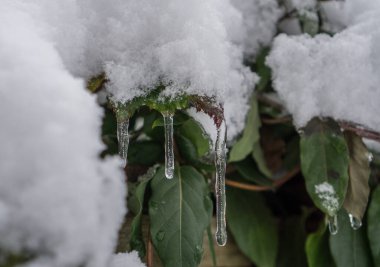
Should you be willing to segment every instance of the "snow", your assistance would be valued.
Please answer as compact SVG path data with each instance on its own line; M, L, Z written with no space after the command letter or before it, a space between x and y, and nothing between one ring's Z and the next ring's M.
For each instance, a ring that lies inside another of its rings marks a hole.
M334 215L339 209L339 205L335 190L334 189L332 185L327 182L317 185L315 185L315 192L322 201L322 205L327 209L330 215Z
M380 112L378 101L380 97L380 91L378 85L380 81L380 51L378 46L380 38L379 22L380 6L379 2L367 4L367 11L363 10L363 6L359 5L364 1L352 0L347 3L347 14L351 16L348 28L333 37L321 34L313 38L306 35L293 37L281 35L276 38L273 45L273 49L266 62L273 70L273 84L281 99L285 102L285 106L292 113L296 127L303 127L313 116L331 116L336 119L353 121L380 131L380 117L372 115ZM360 7L360 12L353 13L358 4Z
M232 4L242 13L243 19L243 32L238 31L241 36L235 38L240 40L244 47L244 51L247 56L254 56L258 53L260 48L270 45L274 36L277 31L276 25L278 21L283 14L283 10L279 6L277 0L232 0Z
M269 44L276 31L276 23L281 12L275 0L250 1L249 7L254 16L244 15L227 0L194 0L185 2L178 0L149 1L119 0L112 0L105 2L101 0L72 0L64 1L34 0L26 1L15 0L13 4L26 11L42 26L45 35L53 42L65 66L73 76L87 79L104 71L109 81L106 88L116 101L127 102L138 96L143 96L161 84L167 85L161 97L175 97L183 93L210 96L215 96L217 101L225 105L227 126L231 129L230 141L242 130L248 108L248 100L259 77L242 64L244 54L254 54L261 46ZM240 1L239 7L244 7L244 1Z
M118 230L125 211L124 203L125 189L120 160L115 158L100 159L98 155L103 149L100 137L101 110L96 103L96 99L85 91L84 81L73 77L66 68L54 41L46 28L17 1L3 0L0 6L0 102L0 120L2 125L0 133L0 250L14 253L31 252L37 256L32 261L18 266L39 267L64 267L85 265L92 267L102 267L107 266L115 245Z
M139 260L138 253L136 252L132 252L130 253L119 253L114 255L112 259L111 264L109 267L144 267L145 265L141 263L140 258Z
M297 11L310 10L315 9L317 5L317 0L288 0L288 5L295 9L299 10Z

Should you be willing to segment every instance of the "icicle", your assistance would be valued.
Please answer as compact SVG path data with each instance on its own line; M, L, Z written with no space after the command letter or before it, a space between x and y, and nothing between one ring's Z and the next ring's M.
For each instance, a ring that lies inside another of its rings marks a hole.
M119 151L119 154L122 159L124 159L124 167L126 166L128 150L129 140L128 130L129 122L129 118L126 113L125 110L121 109L117 109L116 111L117 127L117 135Z
M370 152L368 152L368 161L371 163L373 160L373 154Z
M334 216L328 216L328 220L329 230L332 235L336 235L338 232L338 222L337 215L332 215Z
M355 217L351 214L349 214L349 217L352 229L357 230L362 226L362 223L360 219Z
M215 147L215 156L216 178L215 190L216 196L216 214L217 220L216 241L219 246L223 246L226 244L227 240L226 222L225 215L226 207L225 184L226 157L226 127L224 122L217 130L217 137ZM223 130L220 129L224 126Z
M169 113L163 113L164 120L165 136L165 174L166 178L171 179L173 178L174 172L174 163L173 134L173 114Z

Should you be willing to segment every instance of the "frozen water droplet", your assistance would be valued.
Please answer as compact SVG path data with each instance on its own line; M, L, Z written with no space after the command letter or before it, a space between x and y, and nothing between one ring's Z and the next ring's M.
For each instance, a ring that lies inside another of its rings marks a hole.
M165 137L165 174L166 178L171 179L173 178L174 174L174 152L173 143L174 145L173 138L173 114L168 113L164 113L163 115L164 119Z
M362 221L360 219L355 217L351 214L349 214L350 223L352 228L352 229L357 230L362 226Z
M297 129L297 131L299 135L303 135L304 134L304 130L302 129Z
M156 238L158 241L162 241L163 240L165 236L165 232L164 231L160 231L156 234Z
M215 145L215 156L216 178L215 188L216 200L216 214L217 220L216 241L219 246L223 246L226 244L227 240L226 222L225 215L226 207L225 184L226 157L226 131L227 133L225 122L217 130L217 137Z
M116 110L117 128L117 135L119 150L119 154L122 159L124 159L124 167L126 166L128 150L129 140L128 130L129 124L129 119L127 115L126 114L125 110L119 109Z
M328 216L328 222L329 230L332 235L336 235L338 232L338 222L337 215L332 215L334 216Z
M159 204L157 202L153 201L151 201L150 204L151 209L154 211L158 210L158 206Z

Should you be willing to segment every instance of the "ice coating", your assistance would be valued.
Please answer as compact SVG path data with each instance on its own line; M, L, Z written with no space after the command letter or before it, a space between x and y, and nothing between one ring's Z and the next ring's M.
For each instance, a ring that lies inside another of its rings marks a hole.
M164 120L165 142L165 174L166 178L171 179L173 178L174 174L175 165L174 158L174 150L173 129L173 114L169 113L165 113L163 114Z

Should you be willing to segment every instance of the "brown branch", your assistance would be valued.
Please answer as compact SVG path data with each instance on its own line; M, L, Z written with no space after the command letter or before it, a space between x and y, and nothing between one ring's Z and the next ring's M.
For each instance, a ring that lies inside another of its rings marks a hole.
M359 136L365 138L379 142L380 142L380 133L375 131L375 130L368 128L360 124L359 124L352 122L341 120L338 121L338 122L341 128L347 131L349 131L353 132Z
M152 267L154 266L153 255L153 248L152 241L150 237L148 237L147 252L146 261L147 267Z
M270 125L274 125L284 123L291 122L292 120L291 116L287 115L287 116L276 118L263 118L261 119L264 124Z
M297 175L300 171L300 166L297 166L292 170L279 179L273 182L274 183L270 186L260 186L251 184L243 183L226 179L226 185L227 185L241 189L251 191L261 192L264 191L269 191L273 190L278 187L280 187L288 181Z

